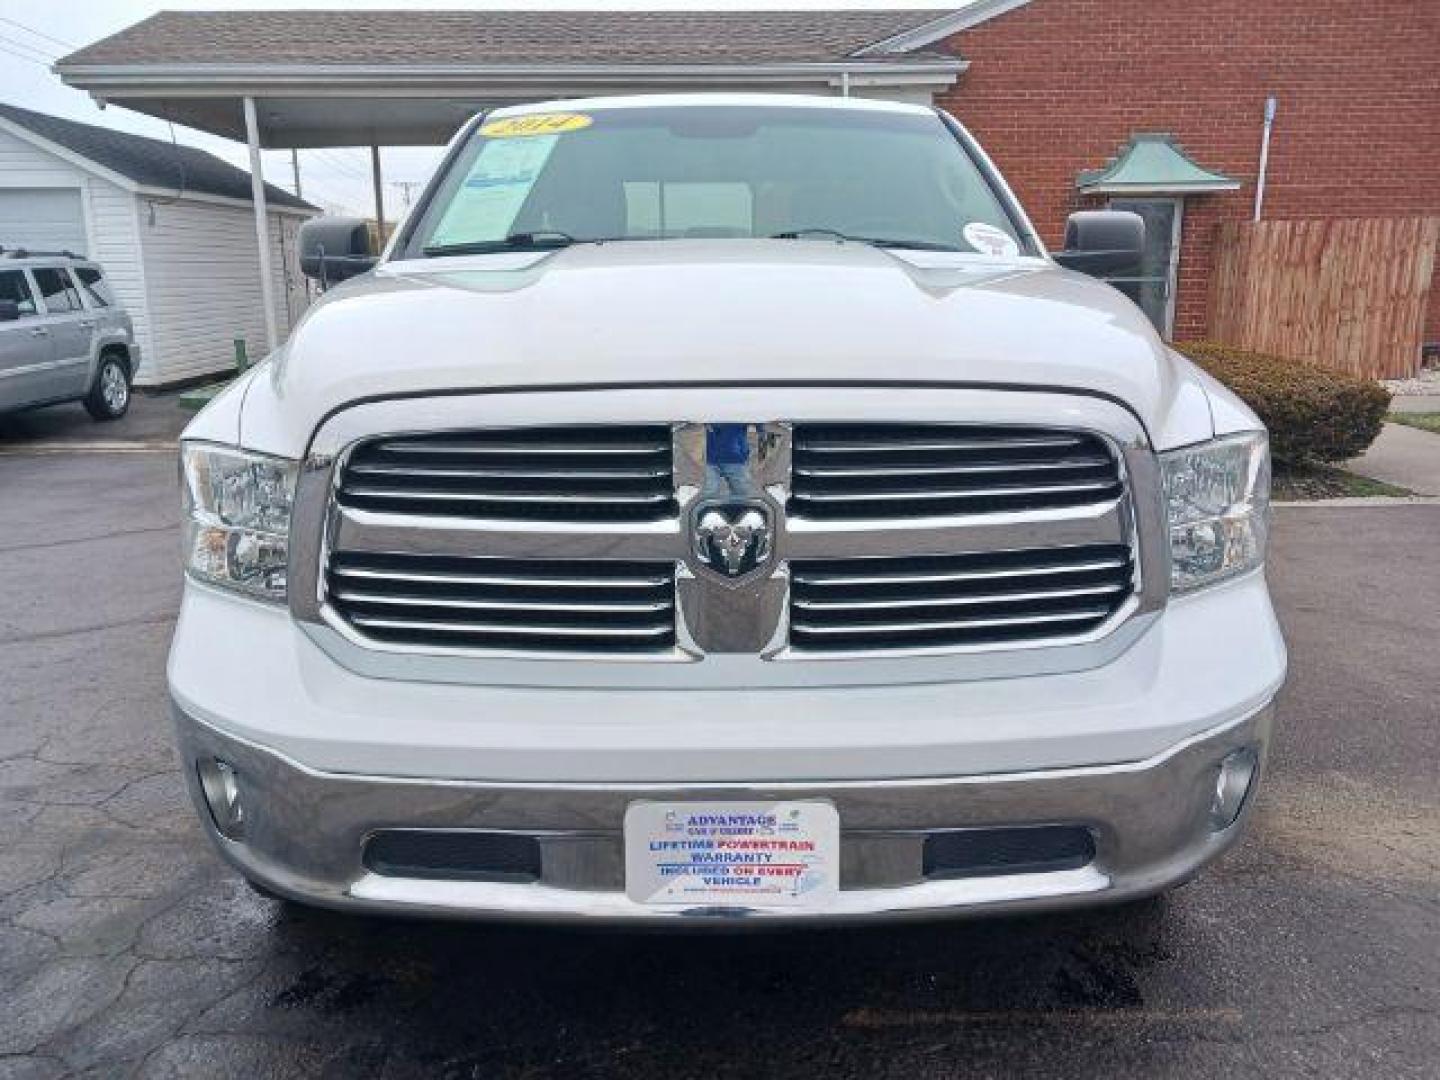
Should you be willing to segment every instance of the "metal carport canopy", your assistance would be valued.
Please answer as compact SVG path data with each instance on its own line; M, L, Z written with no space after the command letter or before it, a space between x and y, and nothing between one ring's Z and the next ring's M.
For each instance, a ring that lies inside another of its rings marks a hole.
M137 70L65 65L57 67L66 83L88 91L97 99L242 142L247 139L243 103L247 96L259 102L259 136L262 149L316 148L364 145L436 145L445 143L466 118L483 108L510 102L619 93L712 90L772 90L784 92L834 93L848 85L850 92L917 99L951 84L963 61L950 61L939 71L935 63L898 64L713 65L701 70L679 66L635 66L516 68L492 66L454 70L394 65L360 68L235 70L231 65L160 66Z
M383 218L378 148L382 145L434 145L446 142L467 116L495 104L587 95L708 89L857 94L925 101L954 83L967 64L960 57L928 47L958 27L965 14L930 10L767 12L745 11L268 11L162 12L59 60L55 69L64 82L106 102L248 143L270 347L279 343L274 317L260 149L370 145L377 218ZM993 7L1003 0L980 0L973 9Z

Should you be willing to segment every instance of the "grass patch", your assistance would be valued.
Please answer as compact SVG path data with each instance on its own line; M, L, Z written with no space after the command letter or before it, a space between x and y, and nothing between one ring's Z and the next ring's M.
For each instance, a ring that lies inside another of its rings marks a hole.
M1275 469L1272 486L1272 498L1278 501L1301 501L1334 498L1357 497L1404 497L1412 495L1411 491L1400 487L1357 475L1333 466L1296 466Z
M1430 432L1440 434L1440 412L1392 412L1387 414L1386 421L1416 428Z

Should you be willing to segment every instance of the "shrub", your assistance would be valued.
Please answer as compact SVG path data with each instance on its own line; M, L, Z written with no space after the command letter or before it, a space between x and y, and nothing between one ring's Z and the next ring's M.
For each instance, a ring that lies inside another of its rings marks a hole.
M1269 430L1272 456L1278 464L1297 466L1343 461L1362 453L1379 434L1391 396L1380 384L1305 362L1252 352L1212 342L1178 344L1177 349L1241 397L1259 416Z

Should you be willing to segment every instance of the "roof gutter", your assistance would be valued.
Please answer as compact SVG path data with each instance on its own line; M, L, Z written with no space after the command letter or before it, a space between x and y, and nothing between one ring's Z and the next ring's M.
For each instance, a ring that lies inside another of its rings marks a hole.
M152 64L57 64L54 69L67 84L103 96L105 91L121 90L133 96L184 89L190 97L231 96L240 91L304 88L319 96L344 96L358 88L388 94L404 89L472 87L478 82L524 85L570 80L604 84L658 82L716 83L769 81L778 82L838 80L847 75L853 85L886 85L926 82L949 85L968 68L968 61L953 59L916 61L890 60L875 62L860 60L750 64L615 64L541 65L531 64L439 65L372 64L360 65Z

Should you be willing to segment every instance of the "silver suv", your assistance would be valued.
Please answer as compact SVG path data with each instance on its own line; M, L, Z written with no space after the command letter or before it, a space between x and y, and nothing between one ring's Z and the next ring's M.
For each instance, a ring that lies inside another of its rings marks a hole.
M131 384L140 358L130 318L119 305L99 265L68 252L38 252L0 249L0 412L79 400L96 421L120 418L128 410Z

